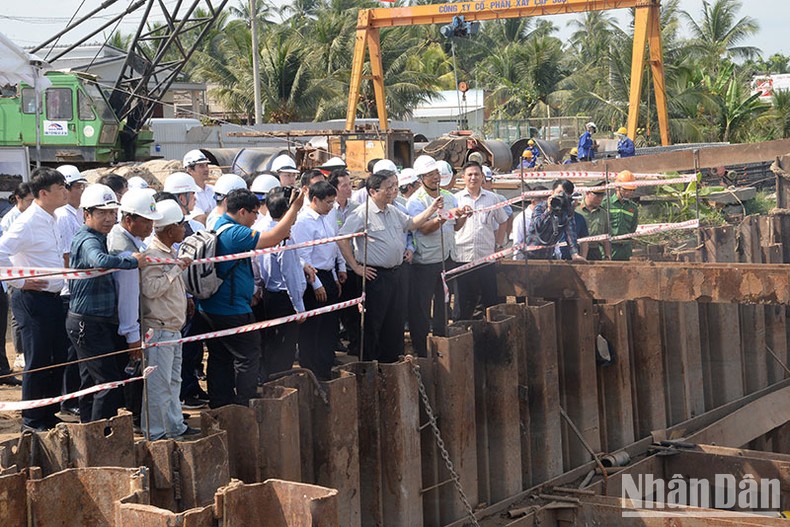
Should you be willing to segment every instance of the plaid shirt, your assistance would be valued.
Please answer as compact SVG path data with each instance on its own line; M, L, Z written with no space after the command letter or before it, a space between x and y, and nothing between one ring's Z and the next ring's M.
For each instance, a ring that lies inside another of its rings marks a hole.
M559 217L555 216L549 207L547 201L542 201L534 207L531 221L527 235L527 246L543 246L547 248L528 252L528 258L541 259L554 259L554 247L561 239L564 232L571 255L578 254L579 250L577 239L576 226L573 211L565 212Z
M108 318L117 318L117 296L114 281L111 273L93 278L77 280L69 280L69 287L71 294L69 309L72 313ZM131 256L113 256L108 253L106 236L83 224L72 240L70 256L70 268L77 269L102 268L107 269L133 269L138 267L137 260Z

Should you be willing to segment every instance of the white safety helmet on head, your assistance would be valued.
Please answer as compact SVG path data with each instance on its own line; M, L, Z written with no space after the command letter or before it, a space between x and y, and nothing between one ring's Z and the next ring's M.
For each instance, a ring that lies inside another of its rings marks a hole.
M138 176L134 176L129 178L127 182L129 190L136 189L148 189L149 185L142 177Z
M83 182L87 182L86 178L85 178L75 166L71 165L60 165L56 170L62 174L65 179L66 185L70 185L76 182L82 181Z
M420 155L415 161L413 167L417 176L423 176L431 172L439 170L439 167L435 159L430 156L426 155Z
M201 190L197 185L193 177L185 172L176 172L166 177L164 187L164 191L174 194L191 193L189 192L197 193Z
M404 168L398 176L398 186L401 187L418 181L418 176L417 178L416 171L412 168Z
M159 220L154 220L154 227L164 227L172 224L176 224L184 221L184 215L181 207L179 203L171 199L167 199L156 203L156 211L161 216Z
M585 128L593 128L597 130L597 125L593 122L588 122L587 124L586 122Z
M183 164L184 168L191 167L198 164L207 164L210 162L203 152L200 150L196 149L190 151L185 154L183 160Z
M296 162L289 156L284 154L275 158L272 163L271 168L272 172L289 172L298 174L300 172L296 167Z
M134 214L150 220L156 220L161 219L161 214L157 211L155 202L151 193L145 189L137 189L129 189L121 198L120 207L121 212L126 213Z
M246 182L238 175L230 173L227 173L220 176L217 180L214 186L214 191L216 195L225 196L231 191L237 189L242 189L247 188Z
M383 171L387 171L394 172L397 176L400 172L394 162L388 159L381 159L374 164L373 169L373 174Z
M264 199L267 193L273 189L281 186L280 182L275 177L268 174L261 174L254 179L249 189L260 199Z
M486 165L482 165L481 168L483 173L484 179L485 180L493 180L493 173L491 168Z
M80 207L85 210L92 209L100 209L105 210L118 209L120 205L114 192L111 188L105 185L99 183L88 185L81 196Z
M327 170L333 170L339 168L347 168L347 164L339 157L332 157L326 162L322 165L317 168Z
M451 183L454 173L452 166L446 160L440 160L435 162L438 169L441 177L440 186L445 186Z

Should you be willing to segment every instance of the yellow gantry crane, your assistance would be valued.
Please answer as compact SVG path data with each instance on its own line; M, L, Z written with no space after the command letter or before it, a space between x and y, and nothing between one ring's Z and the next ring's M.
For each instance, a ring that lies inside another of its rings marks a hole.
M670 145L660 26L660 0L482 0L406 7L364 9L359 11L347 112L346 130L353 132L366 52L370 54L371 74L381 130L388 130L387 111L385 101L384 75L380 47L380 28L386 27L451 23L455 16L463 16L466 21L477 21L503 19L628 8L636 8L628 122L628 135L633 139L638 125L639 105L641 98L643 74L648 47L662 144Z

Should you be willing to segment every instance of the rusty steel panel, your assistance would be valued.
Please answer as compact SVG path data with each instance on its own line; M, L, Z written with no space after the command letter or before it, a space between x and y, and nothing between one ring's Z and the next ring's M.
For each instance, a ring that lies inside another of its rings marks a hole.
M703 240L705 259L708 262L712 262L723 263L736 261L736 228L732 226L727 225L721 227L701 228L699 232Z
M661 314L667 386L667 408L669 425L675 425L705 412L704 383L700 331L699 309L697 303L683 302L661 302Z
M782 139L757 143L710 147L698 149L699 168L714 168L722 166L739 165L746 163L769 162L790 152L790 139ZM627 169L635 173L672 172L691 171L695 170L694 150L682 150L650 155L630 157L626 159L601 159L596 161L574 164L572 169L582 171L602 170L605 164L610 172L617 172Z
M313 396L313 448L316 483L331 488L337 489L338 493L337 499L340 522L342 526L355 527L360 525L360 477L357 398L357 385L354 376L350 373L341 371L336 379L320 383L325 388L328 399L327 405L317 396Z
M738 304L700 304L700 314L705 313L705 335L703 339L707 344L707 353L703 353L704 368L707 375L705 382L706 407L711 408L733 401L744 395L741 355Z
M201 428L204 435L225 431L227 439L229 466L229 474L231 478L238 479L246 483L253 483L261 481L259 453L258 449L260 442L257 415L254 409L234 404L201 412Z
M419 406L417 382L410 363L401 362L393 364L379 364L379 408L381 423L382 481L382 497L384 525L423 525L423 514L421 488L420 436L417 432L419 425Z
M191 509L180 513L175 513L169 510L148 505L132 503L119 503L116 509L116 525L120 526L149 527L216 527L213 511L213 504L202 508Z
M174 474L175 448L175 441L170 439L150 442L144 440L136 443L136 466L146 466L149 470L149 503L156 507L164 509L177 510L178 504L176 500L175 485L176 474Z
M439 426L445 446L460 478L461 484L471 505L476 506L478 502L478 475L475 416L473 335L469 332L461 332L456 328L451 328L451 337L429 337L428 346L428 355L434 362L434 373L436 381L436 396L434 410L439 416ZM440 521L444 525L465 516L465 510L452 483L441 485L439 492ZM439 462L439 482L445 482L450 476L443 463Z
M15 467L20 471L29 468L32 460L32 453L35 435L30 433L26 433L0 443L0 467L6 469L11 467Z
M634 408L632 394L631 365L631 351L628 330L629 326L628 303L620 302L615 304L603 304L597 306L601 334L607 341L614 361L611 365L598 366L598 391L601 420L601 441L604 452L612 452L634 442Z
M763 263L761 243L760 220L760 216L748 216L738 225L736 237L737 241L737 250L738 261L744 263Z
M27 474L24 472L13 474L7 474L0 476L0 525L9 526L23 526L27 525L27 494L26 490Z
M768 361L772 360L766 349L765 308L771 306L753 305L738 305L739 315L742 361L743 384L745 393L752 393L768 386Z
M179 511L197 507L202 507L212 502L217 489L225 485L230 481L227 436L225 430L193 441L183 441L175 442L174 468L178 473L178 480L176 484L180 490L181 495Z
M273 478L294 481L302 481L300 443L294 439L300 437L298 393L296 389L279 386L262 386L260 398L250 400L250 407L255 410L258 423L258 446L260 469L260 478L264 480Z
M785 378L786 373L782 364L788 366L787 318L785 312L785 306L773 305L767 305L765 309L766 344L774 354L778 357L778 361L768 352L766 356L768 375L768 383L772 384Z
M419 417L420 429L421 464L422 482L423 522L425 527L436 527L441 526L439 505L440 497L439 465L442 461L438 451L435 436L429 422L425 408L421 400ZM415 358L427 396L437 420L442 418L437 412L435 365L433 360L428 358Z
M316 388L306 373L297 373L269 382L264 386L281 386L297 390L299 415L299 445L301 460L301 468L302 482L317 483L314 466L312 414Z
M500 261L498 265L499 293L506 295L528 295L550 299L588 297L612 302L642 298L667 301L696 301L701 302L790 304L790 267L785 264L736 264L653 262L611 262L573 263L554 261L531 261L528 267L529 291L525 284L525 266L519 261Z
M38 527L115 527L115 502L137 492L147 492L146 483L147 477L145 468L128 468L102 467L100 468L77 468L65 470L41 479L31 479L27 481L27 494L30 525Z
M217 492L214 508L219 518L219 527L337 527L348 525L341 522L339 514L338 490L307 484L270 479L262 483L252 484L232 483Z
M664 429L667 425L666 393L664 363L664 353L659 302L652 300L636 300L631 303L631 322L630 326L632 343L632 377L636 403L635 422L636 438L648 437L653 430Z
M532 462L531 472L533 485L546 481L562 473L563 469L560 405L559 370L558 346L556 336L557 328L555 307L553 303L531 302L526 308L527 324L526 328L529 414L530 420L530 447Z
M568 416L592 449L597 452L601 448L598 406L596 359L595 346L596 329L592 303L589 299L564 299L555 303L558 315L557 334L559 351L560 391L562 404ZM592 457L581 441L567 424L562 422L565 470L569 470L588 462Z

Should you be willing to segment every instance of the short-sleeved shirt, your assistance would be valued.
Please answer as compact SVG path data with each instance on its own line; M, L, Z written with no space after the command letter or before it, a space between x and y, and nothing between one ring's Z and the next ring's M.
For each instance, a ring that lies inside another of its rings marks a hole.
M462 262L470 262L490 255L495 252L495 232L499 225L507 220L509 216L505 208L500 208L485 212L473 214L455 234L456 243L457 261ZM500 200L497 194L480 188L478 196L474 198L466 188L454 194L459 207L468 205L475 210L485 208L499 204Z
M638 224L638 205L630 199L622 199L613 194L611 197L604 200L602 207L609 210L610 226L610 234L613 236L628 234L635 232ZM632 244L630 241L612 242L612 260L626 260L630 259L632 252Z
M244 259L216 263L215 268L219 277L223 279L223 283L214 295L207 299L199 301L199 309L207 313L226 316L247 314L252 312L250 305L254 291L254 280L250 257ZM215 226L217 230L227 223L234 224L218 235L216 254L220 256L250 251L256 248L260 233L237 223L226 214L217 220Z
M380 209L371 198L367 207L368 213L367 230L368 234L367 259L367 265L385 268L393 268L401 265L406 246L405 232L412 229L413 223L410 217L393 205L387 205L384 209ZM365 231L365 213L366 207L361 206L350 213L338 234L343 235ZM364 237L355 237L353 241L355 259L361 263L365 263Z
M413 262L417 264L430 264L439 263L454 255L455 243L454 230L455 220L447 220L441 228L429 234L423 234L418 230L414 230L414 243L415 249ZM406 207L409 214L413 217L418 215L430 207L434 200L422 186L408 199ZM456 197L446 190L441 190L441 195L444 199L444 209L452 209L457 207ZM436 217L436 212L429 218L432 219ZM442 252L442 242L444 246L444 256Z
M608 224L606 211L602 206L592 210L583 204L577 208L577 212L584 218L587 224L587 228L590 236L596 236L608 233L607 223ZM603 245L599 242L590 242L586 259L591 260L602 260L604 256Z

